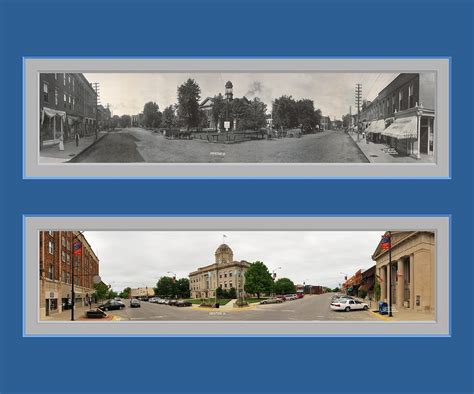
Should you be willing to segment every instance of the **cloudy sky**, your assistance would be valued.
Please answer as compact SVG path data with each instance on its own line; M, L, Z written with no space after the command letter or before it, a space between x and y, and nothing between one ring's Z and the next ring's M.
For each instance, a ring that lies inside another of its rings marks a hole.
M88 73L84 74L89 81L100 83L101 104L109 104L113 115L136 114L141 112L145 103L149 101L157 102L161 111L166 107L177 102L177 87L183 83L189 78L195 79L201 88L201 98L212 97L220 93L224 94L224 86L227 80L232 81L234 88L234 97L240 97L245 96L250 99L258 97L267 104L267 108L270 113L272 100L285 94L290 95L297 99L308 98L313 100L316 108L321 109L322 113L332 118L341 119L342 115L348 113L350 105L355 114L354 93L356 83L361 83L363 99L373 100L382 89L398 75L394 73L323 73L165 73Z
M295 231L189 231L86 231L84 235L100 259L100 274L103 281L111 285L116 290L121 290L126 287L154 287L161 276L170 276L169 271L175 273L178 278L185 277L199 267L214 263L214 252L224 239L223 234L227 236L225 241L234 251L234 260L263 261L271 271L281 267L277 272L277 277L288 277L296 283L303 283L335 287L342 282L344 274L352 275L359 269L366 269L374 265L371 257L384 230L372 232L364 231L349 232Z

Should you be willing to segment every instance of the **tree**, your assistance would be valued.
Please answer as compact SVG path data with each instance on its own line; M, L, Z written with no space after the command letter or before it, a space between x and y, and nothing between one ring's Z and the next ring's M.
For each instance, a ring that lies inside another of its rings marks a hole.
M178 280L175 282L176 294L179 298L190 298L190 288L189 279L187 278L182 278Z
M220 120L223 118L225 109L225 102L223 97L220 93L212 99L213 104L211 112L213 121L214 120L216 132L218 129Z
M262 293L268 293L272 290L273 281L272 277L268 269L264 263L259 261L258 261L251 264L245 273L245 281L244 290L248 293L257 295L258 299Z
M314 102L309 99L303 99L296 102L297 119L298 123L302 128L302 131L306 133L311 131L315 129L316 123L316 116L314 106Z
M129 115L122 115L120 118L120 127L124 128L126 127L130 127L131 123L131 116Z
M107 298L109 292L109 288L105 283L101 282L97 284L92 285L95 291L93 294L93 297L98 300L103 300Z
M233 287L232 287L228 290L227 295L229 299L233 299L237 298L237 293L235 288Z
M115 299L113 298L118 297L118 293L113 290L114 289L109 289L107 296L108 299Z
M278 128L289 129L297 127L298 123L298 120L295 100L290 96L283 95L279 98L275 99L272 104L272 112L273 124Z
M242 128L246 129L257 130L261 128L266 126L266 104L261 101L257 98L254 98L246 107L242 121Z
M242 121L245 117L248 110L249 104L248 100L245 99L235 98L227 108L228 116L228 121L232 118L236 119L237 125L237 129L242 130L246 128Z
M156 288L154 288L155 295L159 296L160 297L173 297L177 295L177 290L176 285L172 278L170 277L165 276L160 278L156 285Z
M114 129L118 127L119 127L120 121L120 117L117 115L115 115L111 118L110 122L110 126L113 130Z
M122 290L122 291L119 295L119 297L126 299L130 298L131 292L131 288L129 287L127 287Z
M274 285L276 295L277 294L290 294L294 293L296 288L294 284L290 279L286 278L281 278L276 281Z
M166 107L162 114L162 126L167 128L171 128L176 126L176 116L174 108L171 104L170 106Z
M147 102L144 106L143 112L144 118L144 123L145 127L159 127L161 122L162 115L159 111L159 107L157 103L153 102L149 101L151 102Z
M178 116L188 130L192 127L196 127L199 125L200 119L199 103L201 90L198 84L192 79L188 79L185 83L178 87Z

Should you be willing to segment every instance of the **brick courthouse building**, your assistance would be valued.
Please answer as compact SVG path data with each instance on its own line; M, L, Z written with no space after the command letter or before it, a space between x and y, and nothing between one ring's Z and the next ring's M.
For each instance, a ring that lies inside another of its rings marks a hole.
M99 260L84 236L78 232L64 231L40 231L39 236L39 270L40 292L39 296L40 302L40 318L71 308L71 303L72 264L74 263L74 289L76 306L85 306L94 292L93 283L93 276L99 274ZM73 254L73 242L78 239L82 245L81 254Z

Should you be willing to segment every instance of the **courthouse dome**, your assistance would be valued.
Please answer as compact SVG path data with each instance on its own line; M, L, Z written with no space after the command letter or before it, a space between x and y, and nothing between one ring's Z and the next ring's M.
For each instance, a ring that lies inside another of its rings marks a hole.
M217 256L217 254L228 253L233 253L232 249L226 244L221 244L217 249L215 253Z

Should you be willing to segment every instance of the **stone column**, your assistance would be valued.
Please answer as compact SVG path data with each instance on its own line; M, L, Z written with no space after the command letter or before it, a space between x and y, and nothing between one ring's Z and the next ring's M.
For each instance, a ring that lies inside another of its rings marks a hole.
M381 294L381 300L386 300L387 296L386 287L387 278L386 273L386 268L385 266L381 266L383 267L379 268L379 276L380 276L382 281L380 282Z
M410 309L415 309L415 300L414 279L414 256L412 253L409 257L409 262L410 278L410 282L409 286L410 290L410 299L409 301L410 305Z
M397 285L397 306L399 309L403 307L404 295L404 280L405 276L404 269L404 260L403 258L398 260Z

